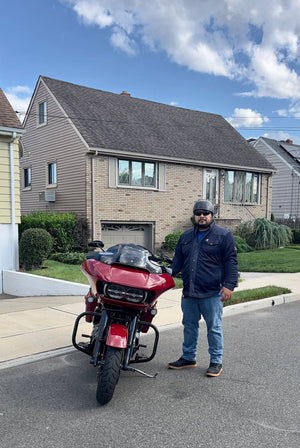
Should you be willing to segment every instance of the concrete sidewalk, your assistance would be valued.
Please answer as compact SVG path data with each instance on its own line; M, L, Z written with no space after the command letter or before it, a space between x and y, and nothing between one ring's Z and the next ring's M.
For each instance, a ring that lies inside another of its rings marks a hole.
M21 360L26 357L72 346L71 339L73 327L76 316L85 310L83 296L59 296L17 297L2 295L0 299L0 367L4 368L9 360ZM269 285L282 286L291 289L292 294L236 305L224 307L224 316L243 312L300 299L300 273L291 274L241 273L242 281L236 291L256 288ZM181 323L181 290L174 289L166 292L158 300L158 313L154 320L154 324L161 330ZM91 332L91 324L83 323L78 334Z

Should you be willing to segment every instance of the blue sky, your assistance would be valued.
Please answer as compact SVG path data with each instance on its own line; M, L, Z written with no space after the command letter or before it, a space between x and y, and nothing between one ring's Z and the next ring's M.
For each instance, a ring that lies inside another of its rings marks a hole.
M116 93L126 90L134 97L222 115L246 138L264 135L276 139L291 139L300 145L300 48L299 44L300 26L300 0L82 0L11 0L2 2L0 36L0 86L16 111L25 112L39 76L42 75Z

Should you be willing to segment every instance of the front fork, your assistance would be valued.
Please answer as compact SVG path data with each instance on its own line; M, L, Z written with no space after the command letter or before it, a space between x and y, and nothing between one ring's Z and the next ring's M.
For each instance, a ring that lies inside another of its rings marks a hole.
M125 354L122 369L136 371L150 377L150 375L129 366L130 363L150 362L154 357L157 350L159 335L158 329L151 323L144 321L140 321L137 316L133 316L130 323L129 330L125 325L115 324L110 325L108 332L108 335L106 331L108 319L108 314L104 308L101 314L101 318L95 333L91 337L91 344L93 343L92 338L95 340L92 357L90 363L96 366L99 364L101 356L105 349L104 344L121 348L125 348ZM136 354L135 358L131 359L134 353L138 351L139 346L135 345L138 328L142 327L144 325L150 326L154 330L155 336L151 355L147 357ZM82 346L77 343L76 338L79 322L82 318L86 318L86 316L99 317L99 313L93 312L83 312L75 320L72 338L72 343L76 349L90 355L92 354L87 348ZM125 330L128 335L126 343L124 346ZM110 330L113 326L113 331Z

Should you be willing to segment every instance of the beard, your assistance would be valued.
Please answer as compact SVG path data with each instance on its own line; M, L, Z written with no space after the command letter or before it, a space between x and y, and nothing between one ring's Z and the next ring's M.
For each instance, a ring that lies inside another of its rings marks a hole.
M209 228L211 224L212 223L207 223L203 224L198 224L197 226L199 230L204 230Z
M213 221L213 219L209 219L209 220L202 223L199 223L196 225L199 230L207 230L209 228Z

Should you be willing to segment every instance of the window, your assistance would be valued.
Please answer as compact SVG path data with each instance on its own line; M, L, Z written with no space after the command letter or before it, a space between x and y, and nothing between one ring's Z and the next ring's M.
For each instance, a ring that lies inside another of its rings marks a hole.
M203 180L203 199L206 199L210 201L214 204L218 203L218 195L219 183L218 170L214 169L204 169Z
M31 168L25 168L24 171L24 188L30 188L31 186Z
M49 163L48 166L48 183L49 185L56 184L57 182L57 167L56 163Z
M46 101L39 103L38 108L38 123L39 125L46 124L47 118L47 106Z
M126 160L121 160L121 158L118 162L118 185L121 186L144 187L152 188L156 188L157 181L156 180L156 164L151 162L145 162Z
M249 172L235 171L225 171L224 199L225 202L230 202L247 203L258 204L260 195L260 175L256 173Z

